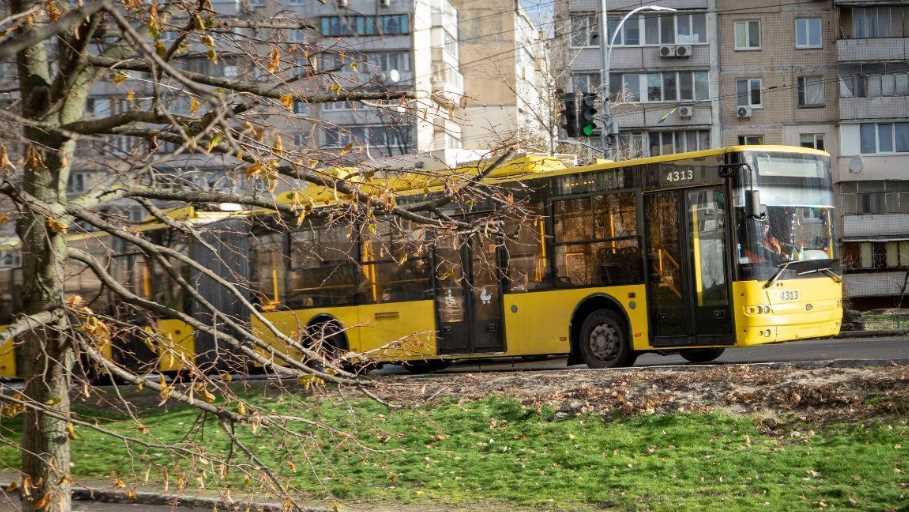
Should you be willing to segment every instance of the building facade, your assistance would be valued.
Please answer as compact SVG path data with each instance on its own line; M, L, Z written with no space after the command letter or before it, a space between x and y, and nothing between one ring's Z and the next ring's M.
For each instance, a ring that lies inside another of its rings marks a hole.
M464 108L460 117L463 121L463 147L473 149L488 148L504 141L521 141L525 147L549 148L555 125L551 112L553 84L551 78L546 41L517 0L506 3L493 3L482 0L453 0L460 15L459 47L461 55L465 56L461 64L465 95Z
M629 18L619 27L621 20L635 8L654 4L645 0L610 0L607 7L609 40L615 37L612 49L609 82L611 110L620 130L617 146L610 156L617 158L658 155L709 148L719 144L718 59L715 0L668 0L658 5L677 9L674 13L641 12ZM563 0L556 3L554 36L557 46L553 56L561 89L567 92L599 92L601 85L601 38L599 34L599 2L595 0ZM600 143L600 134L596 133L585 142L598 147Z
M836 128L838 117L835 28L836 22L830 3L822 1L782 2L769 3L765 0L718 0L720 53L720 80L722 141L723 145L742 144L779 144L814 147L836 153Z
M846 286L850 299L860 307L886 307L901 302L900 297L906 293L909 276L909 143L909 5L905 2L857 1L835 0L834 5L838 20L836 28L836 56L839 79L840 142L836 168L842 218L843 259L847 269Z

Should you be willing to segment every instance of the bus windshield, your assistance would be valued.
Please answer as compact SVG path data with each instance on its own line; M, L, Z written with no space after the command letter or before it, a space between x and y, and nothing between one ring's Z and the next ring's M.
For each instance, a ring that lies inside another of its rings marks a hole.
M744 212L744 191L751 187L742 180L737 211L739 259L740 268L752 278L765 278L781 265L792 262L825 261L827 267L834 258L833 209L832 185L828 158L820 155L787 153L774 153L753 151L745 154L745 159L754 171L755 189L760 191L761 217L757 219L746 219Z

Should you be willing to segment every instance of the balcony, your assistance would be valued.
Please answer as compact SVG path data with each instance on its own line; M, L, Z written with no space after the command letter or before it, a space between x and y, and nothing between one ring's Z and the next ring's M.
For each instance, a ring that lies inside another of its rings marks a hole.
M887 61L900 61L909 59L909 38L875 38L873 39L841 39L837 41L838 62Z
M432 96L435 101L439 103L453 106L457 106L464 94L464 79L462 74L457 70L446 64L440 63L433 63L432 90Z
M870 98L862 97L840 98L839 102L840 118L846 120L881 119L909 117L909 97L905 96L896 96L892 97L876 97Z
M710 125L712 121L712 111L709 103L703 102L695 103L691 118L681 118L677 107L681 104L688 104L688 102L669 102L665 103L648 103L626 104L617 105L613 107L613 113L619 120L622 129L643 128L660 129L674 127L684 127L700 125Z
M658 5L680 9L706 9L710 6L708 0L662 0ZM572 11L597 11L600 7L600 0L569 0L569 9ZM609 0L608 10L623 11L628 11L643 4L640 0ZM643 5L648 4L644 1Z
M901 291L906 278L906 271L883 271L879 272L847 273L844 277L846 296L850 298L859 297L881 297L899 295Z
M909 234L909 214L867 214L863 215L844 215L843 236L846 240L870 239L885 239L889 237L897 237L906 238Z

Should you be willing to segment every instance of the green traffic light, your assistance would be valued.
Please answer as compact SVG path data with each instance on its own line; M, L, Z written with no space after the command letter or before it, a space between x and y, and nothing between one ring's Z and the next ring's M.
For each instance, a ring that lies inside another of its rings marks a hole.
M587 124L582 127L582 132L585 136L589 136L588 137L592 135L594 130L594 125L592 124Z

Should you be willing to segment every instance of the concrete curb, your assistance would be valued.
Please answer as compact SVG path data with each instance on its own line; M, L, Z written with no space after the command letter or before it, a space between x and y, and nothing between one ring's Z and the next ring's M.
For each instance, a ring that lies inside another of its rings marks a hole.
M870 338L881 337L892 337L909 336L909 330L881 330L879 331L844 331L834 338L835 339Z

